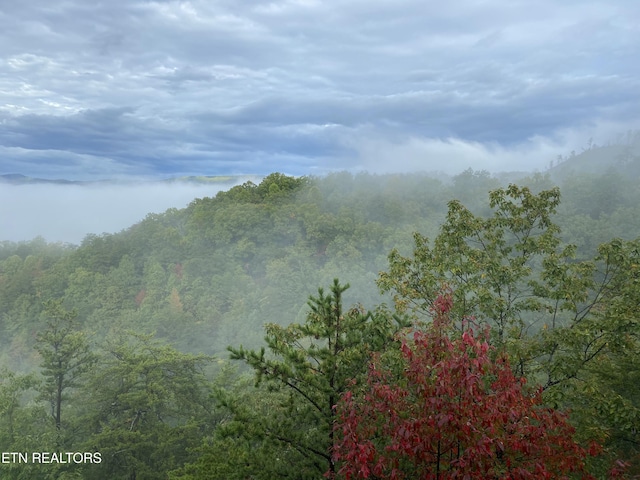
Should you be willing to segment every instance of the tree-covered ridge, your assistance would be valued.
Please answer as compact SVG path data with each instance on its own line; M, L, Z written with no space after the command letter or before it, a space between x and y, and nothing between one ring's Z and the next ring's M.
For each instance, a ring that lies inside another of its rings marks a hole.
M101 337L110 330L131 327L158 334L184 349L221 353L227 345L254 332L253 346L259 342L261 325L269 321L285 323L302 318L305 298L321 285L349 270L354 299L375 304L375 289L371 282L386 263L386 255L391 245L409 244L411 229L431 224L433 215L445 205L437 199L442 184L425 178L423 185L438 189L419 193L419 184L413 181L417 202L412 205L403 186L403 177L381 179L340 174L324 179L293 178L273 173L258 185L248 182L212 197L194 200L187 208L152 215L119 234L88 235L78 247L47 243L41 239L16 244L5 241L0 247L0 300L3 355L6 361L21 369L32 363L32 332L42 312L42 300L64 298L65 306L78 312L78 321ZM238 318L243 318L244 332L234 327Z
M545 406L571 410L578 442L598 441L604 445L604 454L589 462L588 468L602 476L616 458L637 463L638 399L637 372L638 238L640 227L637 189L625 182L575 176L557 189L543 174L522 180L522 186L505 186L486 172L467 171L447 183L420 175L333 174L323 178L294 178L272 173L258 185L248 182L212 197L194 200L187 208L150 216L120 234L88 236L80 246L48 244L43 240L0 244L0 353L5 369L0 386L0 435L3 451L66 448L99 450L106 455L104 464L43 469L13 465L7 478L165 478L170 470L176 478L303 478L317 478L332 468L333 403L345 393L351 380L366 378L369 354L386 362L397 362L398 327L407 313L424 322L443 285L452 290L454 322L461 322L470 315L492 325L492 347L510 357L513 374L543 388ZM234 356L263 377L257 388L225 367L226 346L234 345ZM267 324L266 351L261 353L263 325ZM329 293L314 294L321 285L332 285ZM334 278L346 280L353 286L346 291ZM387 294L380 297L375 280Z
M586 173L601 175L614 172L635 181L640 177L640 131L629 130L626 134L619 135L615 141L604 145L596 145L591 138L578 154L575 150L565 156L559 155L555 160L550 162L548 171L556 181L562 181L577 174Z

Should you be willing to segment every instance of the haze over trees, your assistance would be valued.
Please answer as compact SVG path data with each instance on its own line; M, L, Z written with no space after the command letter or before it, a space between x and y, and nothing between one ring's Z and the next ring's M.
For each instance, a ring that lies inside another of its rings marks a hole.
M187 208L149 216L119 234L87 236L79 247L47 243L44 239L0 244L0 444L3 452L101 452L101 462L0 464L2 478L182 479L339 478L456 478L457 472L501 478L562 478L600 478L640 474L638 305L640 301L640 193L629 177L617 172L552 177L551 172L511 181L468 169L448 183L425 175L382 175L335 173L322 178L294 178L275 173L258 184L248 182L210 198L195 199ZM545 442L521 441L544 427Z

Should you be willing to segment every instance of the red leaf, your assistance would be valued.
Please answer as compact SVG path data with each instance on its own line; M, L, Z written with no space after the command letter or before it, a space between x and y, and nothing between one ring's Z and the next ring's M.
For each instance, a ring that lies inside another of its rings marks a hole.
M401 365L395 365L393 370L382 363L381 356L375 359L363 390L345 393L337 407L336 440L334 460L342 462L339 478L368 478L373 471L378 478L436 478L436 467L442 480L453 478L493 478L531 479L546 478L562 478L568 475L584 473L584 458L599 453L600 445L592 444L587 451L572 440L574 431L563 414L541 407L541 391L531 395L523 390L525 380L514 377L508 359L504 357L494 362L489 358L488 329L479 332L472 324L466 327L463 335L450 339L447 335L448 313L451 309L451 297L443 294L433 303L439 320L422 331L416 330L401 343Z

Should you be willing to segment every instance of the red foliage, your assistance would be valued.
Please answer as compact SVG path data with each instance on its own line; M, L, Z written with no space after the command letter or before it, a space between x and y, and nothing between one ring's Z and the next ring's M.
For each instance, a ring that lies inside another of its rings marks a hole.
M444 293L438 296L434 302L432 310L436 317L436 318L440 318L446 315L451 309L453 305L452 294L449 288L445 286Z
M573 441L574 430L561 412L541 406L541 391L527 392L523 379L515 378L506 358L491 361L487 330L480 332L470 325L450 338L449 320L446 314L451 309L450 298L443 297L436 302L434 323L423 331L417 331L401 345L401 363L395 376L375 360L370 367L367 383L361 392L347 392L337 406L336 443L333 454L340 467L337 477L348 479L386 478L391 479L562 479L573 473L584 479L592 478L583 471L584 459L599 449L590 452Z
M609 472L609 479L630 478L627 474L628 469L631 467L631 463L621 460L617 460L612 467ZM640 478L638 477L632 477L635 478Z
M135 298L136 305L139 307L142 303L144 300L146 296L146 290L143 289L139 291Z
M183 265L180 263L176 263L174 267L174 272L176 276L178 279L182 279L183 277L183 270L184 272Z

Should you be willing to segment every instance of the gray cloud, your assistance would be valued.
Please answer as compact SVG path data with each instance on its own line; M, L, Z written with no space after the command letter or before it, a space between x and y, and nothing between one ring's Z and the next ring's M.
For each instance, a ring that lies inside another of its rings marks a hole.
M590 136L604 142L614 126L623 130L637 126L640 118L639 13L635 0L554 1L463 0L430 6L417 0L322 2L318 0L231 1L179 0L90 2L30 0L0 3L0 173L18 172L40 176L86 178L131 175L266 173L277 170L299 175L332 168L411 169L467 168L532 168L585 143Z

